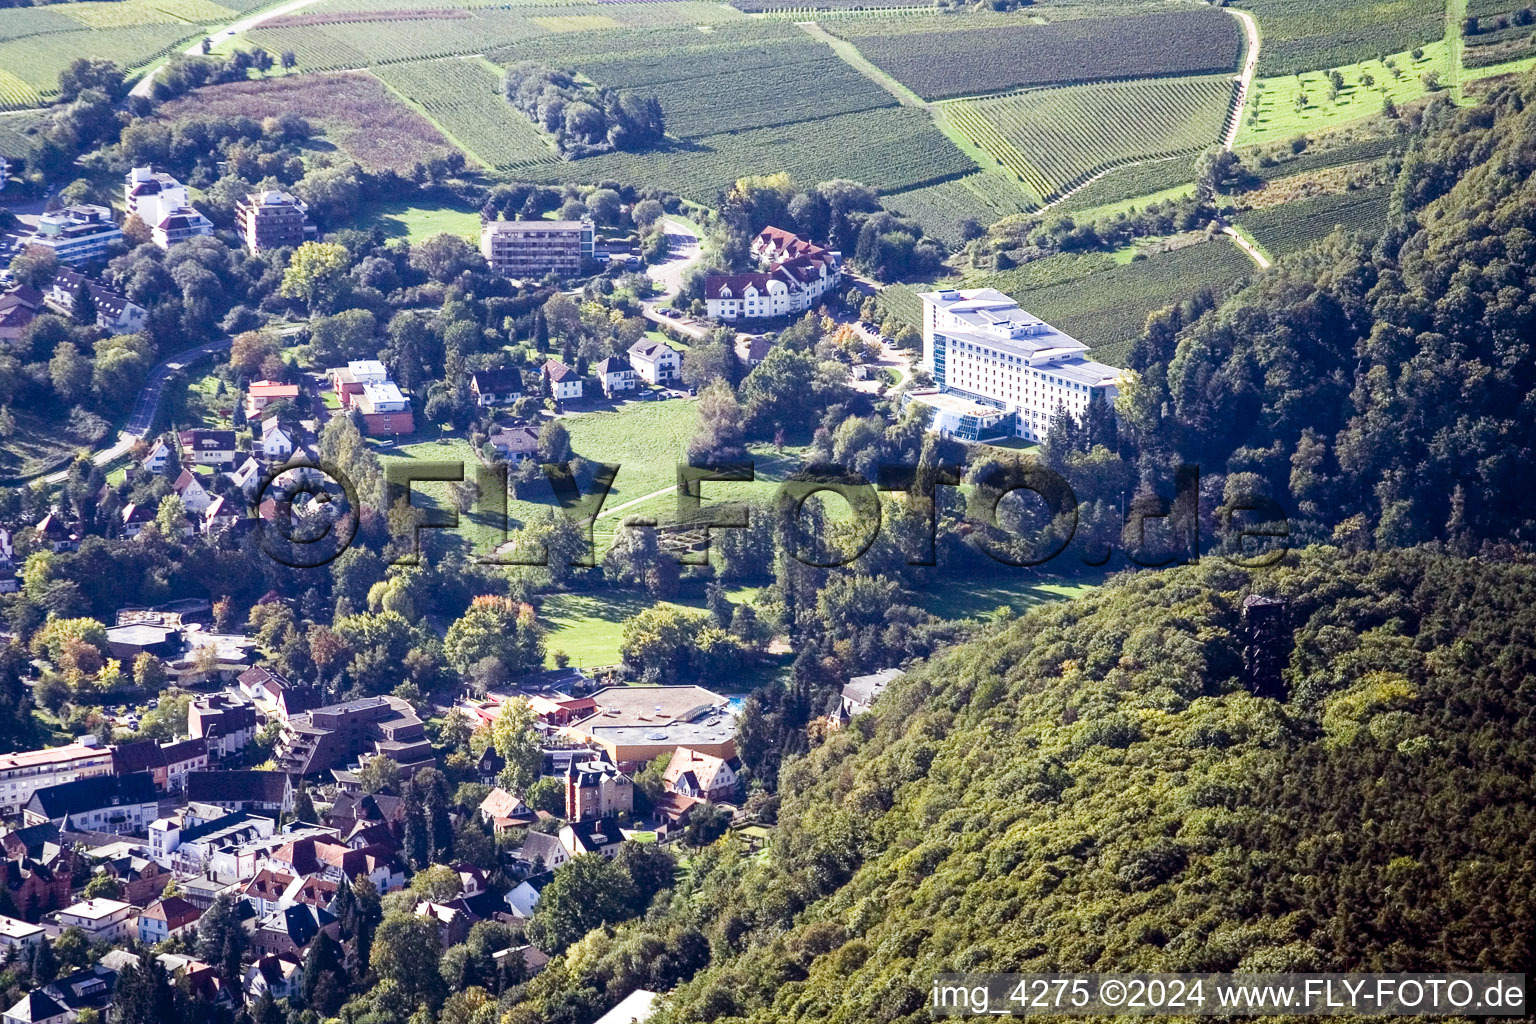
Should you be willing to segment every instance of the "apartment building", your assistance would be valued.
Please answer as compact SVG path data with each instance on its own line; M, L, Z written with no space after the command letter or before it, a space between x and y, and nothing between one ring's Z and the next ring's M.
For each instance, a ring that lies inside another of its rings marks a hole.
M992 288L923 292L923 365L937 384L935 391L910 397L934 408L933 430L970 442L993 436L1015 436L1034 441L1044 440L1052 418L1060 408L1083 421L1093 400L1101 400L1112 410L1121 370L1086 358L1087 345L1024 311L1013 299Z
M37 790L23 808L23 824L27 826L50 823L65 831L89 831L116 834L140 834L157 816L158 800L152 775L147 772L86 778Z
M535 278L553 273L558 276L573 276L594 258L594 225L591 220L569 221L539 220L498 220L482 224L480 251L494 272L508 277Z
M392 696L377 696L316 708L287 720L279 744L277 758L280 768L290 774L311 775L343 767L364 754L386 756L407 768L433 759L430 742L426 739L422 723L408 701Z
M132 908L127 902L98 898L84 900L59 911L57 917L59 926L63 929L74 927L80 928L91 942L102 942L114 944L124 941L133 934Z
M628 349L628 361L639 378L654 386L681 379L682 354L665 342L643 337Z
M203 214L191 205L186 186L170 174L155 171L147 166L131 169L127 174L124 187L125 205L130 214L137 214L150 229L153 243L164 250L172 245L193 238L213 235L213 225Z
M414 418L409 401L391 379L383 363L376 360L353 360L345 366L327 369L327 374L342 409L357 408L365 421L364 432L373 437L414 431Z
M35 234L26 240L27 247L42 247L52 251L60 264L71 265L106 256L110 247L124 237L120 228L115 224L111 210L103 206L92 204L78 204L41 215Z
M86 778L109 775L113 769L113 755L111 750L89 738L73 744L41 750L17 752L0 755L0 815L11 816L18 814L38 790Z
M272 189L250 194L236 204L236 222L237 230L249 250L254 252L283 247L295 247L317 236L317 228L309 221L307 204L288 192Z
M581 764L571 763L565 775L566 817L572 822L604 818L633 811L633 782L611 762L599 757Z
M709 275L706 279L706 304L710 318L722 320L759 319L793 315L815 308L829 290L833 289L841 279L842 259L839 252L826 249L792 233L771 226L763 229L754 239L750 250L763 267L760 272L725 275Z

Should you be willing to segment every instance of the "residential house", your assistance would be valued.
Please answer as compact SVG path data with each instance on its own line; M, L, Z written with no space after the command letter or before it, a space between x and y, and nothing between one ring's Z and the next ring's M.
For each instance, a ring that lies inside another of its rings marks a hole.
M524 879L506 893L505 900L513 916L522 919L530 918L539 901L542 890L554 877L552 871L546 871Z
M124 235L113 219L112 211L106 207L93 204L78 204L42 214L36 232L24 242L28 248L38 247L50 250L60 264L73 265L105 257L114 245L122 241Z
M13 949L22 951L18 956L27 957L27 951L35 947L38 943L46 940L46 934L42 926L11 917L0 915L0 950L4 951L0 956L8 957Z
M76 1020L87 1010L95 1012L99 1020L107 1017L109 1003L116 984L120 968L111 966L107 963L99 962L93 966L56 979L41 990L60 1005L69 1008L69 1020ZM112 958L115 963L118 955L133 956L122 950L114 950L102 959Z
M92 777L35 791L23 810L23 823L29 826L49 821L64 830L105 832L114 834L142 832L157 816L158 800L151 775L142 771L127 775Z
M187 774L185 789L186 799L232 811L248 811L275 815L293 812L293 789L291 777L283 771L242 771L195 771Z
M651 385L663 385L681 380L682 354L666 342L649 338L642 338L629 347L627 355L630 364L638 377Z
M66 521L65 517L56 510L50 510L36 525L35 530L42 544L55 553L72 551L78 548L80 538L78 524Z
M138 938L147 945L153 945L175 936L184 936L195 931L196 923L202 911L182 897L173 895L154 901L140 915L138 921Z
M96 898L81 901L59 911L56 919L61 928L78 927L91 942L102 942L113 944L125 941L133 934L132 908L125 901Z
M706 305L711 318L729 320L775 317L802 313L815 307L826 293L836 287L841 277L842 255L775 227L766 227L752 242L752 252L762 265L761 272L727 275L709 275L706 279Z
M150 774L157 791L179 790L184 784L186 774L194 770L206 769L208 765L208 745L205 739L196 738L167 744L146 740L113 747L114 772L119 775L146 772Z
M740 774L742 767L739 757L724 758L700 752L687 747L679 747L675 751L665 771L663 785L666 790L699 800L714 802L726 802L735 799L740 788Z
M144 907L160 896L169 880L169 873L150 857L145 846L137 842L119 841L86 851L83 856L95 872L116 880L120 889L119 898L135 907Z
M572 857L590 853L597 853L608 859L615 857L624 840L621 830L615 818L572 821L560 829L559 840Z
M619 357L608 357L595 364L593 371L605 395L610 398L625 392L633 391L636 385L636 373L625 358Z
M0 1019L5 1024L69 1024L74 1018L72 1012L49 995L42 989L34 989L5 1011Z
M217 535L228 529L244 518L244 508L237 503L221 495L213 499L203 513L203 531L211 536Z
M225 477L237 486L249 497L253 496L258 485L262 478L262 467L253 456L247 456L235 470L224 473Z
M181 432L179 438L183 457L198 465L209 465L217 468L230 469L234 467L236 455L236 436L233 430L199 428Z
M363 432L369 436L383 436L413 433L415 429L413 411L409 401L393 381L387 380L382 382L365 384L361 393L352 404L361 412L364 422Z
M479 919L461 897L444 902L419 901L414 909L415 916L429 918L436 922L440 947L445 949L465 941L472 926Z
M519 425L499 428L489 435L488 441L499 457L509 462L515 463L538 455L538 445L539 433L530 426Z
M492 825L494 831L498 834L513 828L526 827L536 819L534 815L521 798L497 786L488 794L479 806L479 812L483 821Z
M272 838L275 830L275 816L259 815L244 811L226 812L223 808L202 806L193 802L187 810L152 822L148 828L150 856L162 867L184 875L211 872L211 864L216 856L252 843ZM253 867L244 877L249 879L256 871ZM187 898L197 900L189 892Z
M274 1000L291 999L303 993L303 960L290 952L260 956L246 969L244 977L245 998L247 1005L255 1005L268 995Z
M583 398L583 379L574 369L555 359L547 359L541 369L541 374L547 383L551 396L558 401Z
M590 220L564 221L541 220L496 220L483 223L481 228L480 251L494 273L509 277L541 278L549 274L572 276L593 259L594 249L594 223Z
M257 420L267 406L277 401L296 402L301 391L298 385L263 379L248 385L244 402L245 413L248 420Z
M608 817L633 810L634 788L632 781L612 763L600 757L580 764L572 762L565 775L566 819L574 822Z
M297 904L274 912L260 921L251 937L251 948L258 958L273 955L289 954L300 957L317 935L324 931L333 939L337 938L339 927L334 915L324 909L304 904Z
M339 794L326 815L326 822L341 835L349 837L358 834L358 829L384 826L396 843L402 837L405 817L405 805L402 798L384 793L369 794L343 792Z
M140 464L143 469L149 473L158 475L164 472L166 468L177 456L169 444L162 438L157 438L155 442Z
M330 839L311 835L296 839L272 851L266 862L267 868L297 877L317 875L337 884L347 883L360 875L366 876L381 893L402 888L405 883L404 870L393 846L377 845L356 849Z
M66 318L73 316L77 294L84 289L90 294L95 309L95 326L112 334L133 333L143 330L148 310L79 273L68 269L59 269L44 295L45 303Z
M738 360L743 367L749 370L761 364L772 348L772 342L762 335L738 334L733 344L734 350Z
M519 976L526 978L532 978L542 971L550 961L550 956L533 945L521 945L498 951L492 954L493 963L500 969L510 966L509 961L511 957L521 959L522 967Z
M527 835L523 846L518 854L518 858L539 872L556 869L570 860L573 855L564 843L556 836L530 830Z
M521 371L514 368L498 368L500 369L480 370L471 375L470 390L478 406L485 407L510 404L522 397L524 390Z
M213 498L204 487L198 477L192 470L184 468L172 486L172 490L181 500L185 508L191 513L201 513L205 511Z
M245 885L242 891L243 898L253 906L259 916L264 918L284 906L284 897L290 886L298 880L296 876L272 867L263 867Z
M188 732L193 739L204 739L210 760L218 760L240 754L253 741L257 728L256 709L250 704L226 693L215 693L195 698L188 706Z
M24 331L39 314L43 312L45 301L42 291L23 285L11 289L0 296L0 342L13 347L19 342Z
M326 372L342 409L349 409L353 403L363 392L364 387L371 383L381 383L389 379L389 374L383 363L377 360L352 360L343 367L330 368Z
M261 420L260 440L257 444L263 458L270 462L286 462L292 455L296 446L296 437L292 429L281 424L276 417Z
M904 674L901 669L887 668L871 674L850 678L849 682L843 687L841 695L841 714L848 718L861 714L871 709L876 699L883 693L890 683Z
M629 994L612 1009L597 1020L594 1024L644 1024L655 1012L655 1003L658 998L657 993L646 990L638 989Z
M236 228L249 251L256 252L283 247L297 247L305 241L317 237L317 228L309 221L307 204L291 194L282 190L270 189L261 192L251 193L236 203Z

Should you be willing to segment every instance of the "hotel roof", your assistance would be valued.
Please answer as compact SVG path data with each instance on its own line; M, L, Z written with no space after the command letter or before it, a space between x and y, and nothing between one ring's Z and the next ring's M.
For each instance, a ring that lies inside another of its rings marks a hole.
M943 289L919 294L925 303L939 308L965 326L938 328L939 333L953 341L972 344L1024 359L1034 368L1049 375L1058 375L1069 382L1093 386L1111 383L1123 375L1118 368L1086 358L1089 346L1023 309L1014 299L993 288L974 289Z

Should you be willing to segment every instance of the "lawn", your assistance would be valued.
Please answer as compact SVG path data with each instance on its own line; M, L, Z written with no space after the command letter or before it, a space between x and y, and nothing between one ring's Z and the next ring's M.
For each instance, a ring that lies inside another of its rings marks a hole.
M1387 98L1398 104L1422 98L1428 91L1423 79L1426 74L1436 74L1442 83L1448 83L1449 55L1446 43L1439 41L1422 46L1420 58L1415 59L1410 51L1396 53L1382 60L1373 59L1330 69L1256 80L1236 141L1238 145L1272 142L1379 115ZM1330 97L1329 73L1333 70L1343 77L1343 86L1335 97Z
M373 203L363 208L358 220L365 230L376 225L381 227L388 238L403 238L414 244L441 233L446 233L477 242L480 228L479 213L468 208L445 203L425 205L411 202L394 201Z
M618 664L623 621L648 608L659 605L670 605L704 609L705 601L702 586L688 587L689 592L672 601L658 601L643 594L609 588L594 593L563 593L550 595L543 599L540 609L540 618L550 631L547 645L552 666L554 652L561 651L570 656L571 664L581 668ZM739 588L727 592L733 603L751 603L760 588Z

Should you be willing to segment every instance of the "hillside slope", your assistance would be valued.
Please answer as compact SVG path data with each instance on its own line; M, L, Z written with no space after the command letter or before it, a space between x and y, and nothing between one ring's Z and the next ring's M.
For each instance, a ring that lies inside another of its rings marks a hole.
M1536 570L1407 552L1353 556L1318 548L1253 574L1208 560L1198 567L1138 574L1077 601L1035 611L986 639L968 644L892 686L879 708L784 770L782 826L767 857L720 868L732 878L673 902L669 918L689 918L711 938L714 964L681 988L661 1019L848 1022L928 1019L921 1003L933 973L948 970L1527 970L1531 963L1531 887L1536 878L1536 714ZM1287 598L1294 635L1284 703L1249 695L1242 682L1241 600L1251 592Z

